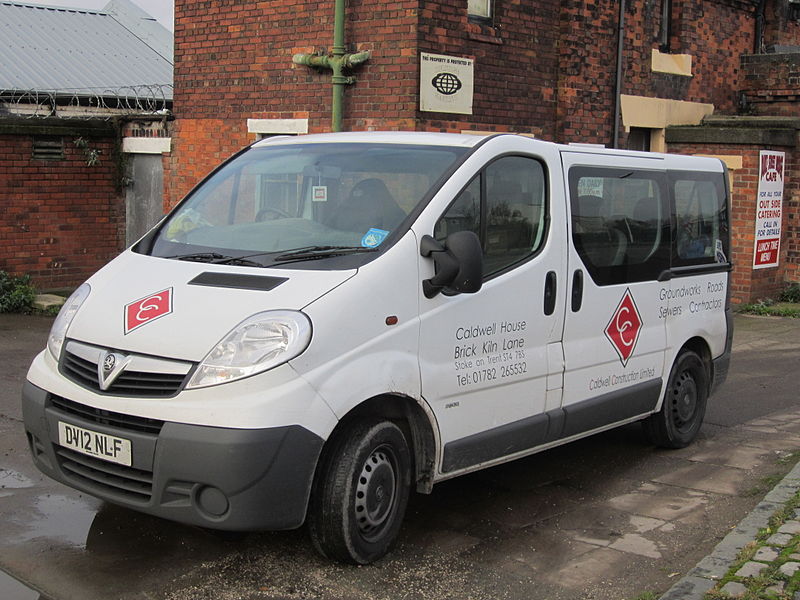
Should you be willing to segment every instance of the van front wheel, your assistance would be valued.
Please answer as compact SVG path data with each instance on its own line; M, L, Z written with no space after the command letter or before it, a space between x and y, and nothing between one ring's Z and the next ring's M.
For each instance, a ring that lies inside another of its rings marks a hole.
M391 421L376 419L360 420L346 431L337 436L322 462L313 490L308 518L308 526L313 544L322 554L332 559L359 564L367 564L379 559L387 553L396 539L404 516L410 492L411 462L409 447L402 430Z
M661 410L643 421L644 431L649 440L657 446L676 449L685 447L693 441L699 432L705 414L708 391L708 371L702 359L694 352L685 349L677 358L670 374Z

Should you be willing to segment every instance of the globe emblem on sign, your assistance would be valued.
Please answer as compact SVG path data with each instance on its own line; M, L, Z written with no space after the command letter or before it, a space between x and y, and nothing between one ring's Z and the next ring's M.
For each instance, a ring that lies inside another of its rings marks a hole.
M443 72L436 75L431 82L435 89L440 93L444 95L452 95L461 89L462 84L459 78L455 74Z

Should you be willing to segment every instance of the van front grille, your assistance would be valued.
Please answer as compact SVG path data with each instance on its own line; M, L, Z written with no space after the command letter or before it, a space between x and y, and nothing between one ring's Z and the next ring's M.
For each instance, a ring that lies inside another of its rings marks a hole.
M163 421L99 409L74 402L58 396L50 395L50 405L61 412L102 425L114 427L120 430L140 432L158 435L164 425Z
M136 502L148 502L152 495L153 473L121 465L87 456L63 447L56 446L56 453L59 465L65 476L79 484L87 485L117 495L123 495L126 499Z
M76 383L97 393L133 397L168 397L176 395L180 390L184 381L188 377L187 373L161 373L136 370L125 370L114 381L107 390L101 390L98 378L98 367L97 363L71 352L67 349L64 353L61 370L64 375Z

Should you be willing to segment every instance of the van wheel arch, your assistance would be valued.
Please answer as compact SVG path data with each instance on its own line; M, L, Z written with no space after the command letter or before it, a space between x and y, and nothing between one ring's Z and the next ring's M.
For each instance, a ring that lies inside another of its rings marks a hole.
M677 354L674 362L671 366L660 410L652 414L642 421L643 430L647 439L658 447L677 449L685 447L694 441L702 425L711 388L711 366L710 353L704 341L685 344Z
M703 337L695 337L688 340L683 346L676 356L676 358L686 351L692 351L700 357L706 369L706 378L707 386L706 395L710 396L712 382L714 377L713 368L713 362L709 345Z
M417 493L431 493L435 471L436 455L436 437L434 433L434 425L426 412L417 401L407 396L391 394L385 394L368 399L356 406L341 418L323 447L322 455L331 447L336 438L347 433L355 422L368 418L377 417L393 421L401 428L411 446L412 470ZM317 469L323 462L320 458Z

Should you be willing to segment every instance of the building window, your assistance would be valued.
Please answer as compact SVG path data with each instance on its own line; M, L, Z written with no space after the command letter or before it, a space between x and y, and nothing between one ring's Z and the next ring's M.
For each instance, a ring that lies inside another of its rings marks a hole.
M647 152L651 151L650 141L651 139L651 131L649 128L631 127L627 139L627 150L643 151Z
M788 11L789 20L800 21L800 0L789 0Z
M468 0L468 15L470 20L481 22L490 22L493 17L493 0Z

